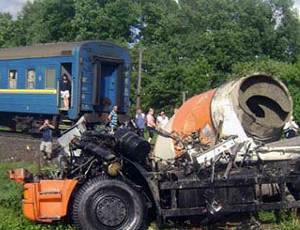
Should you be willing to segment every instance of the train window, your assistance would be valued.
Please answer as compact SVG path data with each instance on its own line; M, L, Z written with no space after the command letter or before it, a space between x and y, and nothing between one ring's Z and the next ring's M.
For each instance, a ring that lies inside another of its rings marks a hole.
M56 87L56 72L54 68L48 68L46 69L45 78L45 88L48 89L55 89Z
M14 89L18 88L17 87L17 79L18 75L17 70L9 70L9 74L8 78L9 82L8 80L9 84L9 88Z
M29 89L34 89L35 87L35 83L36 73L34 69L31 69L27 70L27 77L26 88Z

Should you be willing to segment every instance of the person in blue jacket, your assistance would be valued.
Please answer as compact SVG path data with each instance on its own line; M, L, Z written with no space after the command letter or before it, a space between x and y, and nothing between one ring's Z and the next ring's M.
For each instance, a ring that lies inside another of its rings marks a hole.
M137 109L135 117L135 122L137 130L137 134L140 136L144 137L144 133L146 120L145 119L145 115L142 111L141 109Z

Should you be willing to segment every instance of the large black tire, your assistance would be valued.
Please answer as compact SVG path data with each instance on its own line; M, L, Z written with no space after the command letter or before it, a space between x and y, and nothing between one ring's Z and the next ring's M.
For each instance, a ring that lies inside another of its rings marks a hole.
M145 228L146 212L144 198L134 189L125 182L118 179L112 179L105 177L97 177L85 183L78 191L75 196L72 209L72 217L74 225L76 228L84 230L139 230Z

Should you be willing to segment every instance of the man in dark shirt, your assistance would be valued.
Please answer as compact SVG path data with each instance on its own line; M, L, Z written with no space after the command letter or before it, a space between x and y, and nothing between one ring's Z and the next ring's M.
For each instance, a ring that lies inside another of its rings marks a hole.
M46 119L43 124L39 129L40 132L42 132L42 141L40 147L40 151L44 153L44 157L48 159L51 159L52 149L52 131L55 127L52 125L50 123L48 119Z
M60 91L61 97L63 100L63 109L64 109L68 110L69 108L69 101L71 89L71 84L66 74L63 74L62 78L60 82Z

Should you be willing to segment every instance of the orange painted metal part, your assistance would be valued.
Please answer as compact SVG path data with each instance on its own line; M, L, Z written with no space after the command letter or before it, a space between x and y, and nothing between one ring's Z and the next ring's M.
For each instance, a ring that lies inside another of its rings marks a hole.
M10 180L13 180L18 183L25 183L25 180L27 176L29 173L26 169L20 168L18 169L9 170L8 172Z
M72 193L77 183L77 180L42 180L37 183L28 183L24 184L24 188L23 201L22 206L25 217L33 221L36 221L50 223L56 220L58 220L67 215L69 201Z
M182 105L178 110L175 115L172 128L172 131L177 133L181 135L190 135L192 132L197 131L203 128L207 125L213 126L211 114L211 103L214 96L216 90L214 89L191 98Z
M204 128L208 126L211 130L214 130L214 127L211 114L211 104L216 91L216 89L214 89L195 96L186 101L183 105L179 108L174 116L174 118L171 130L177 134L181 136L187 136L196 131L202 130ZM175 147L176 157L182 156L182 152Z

